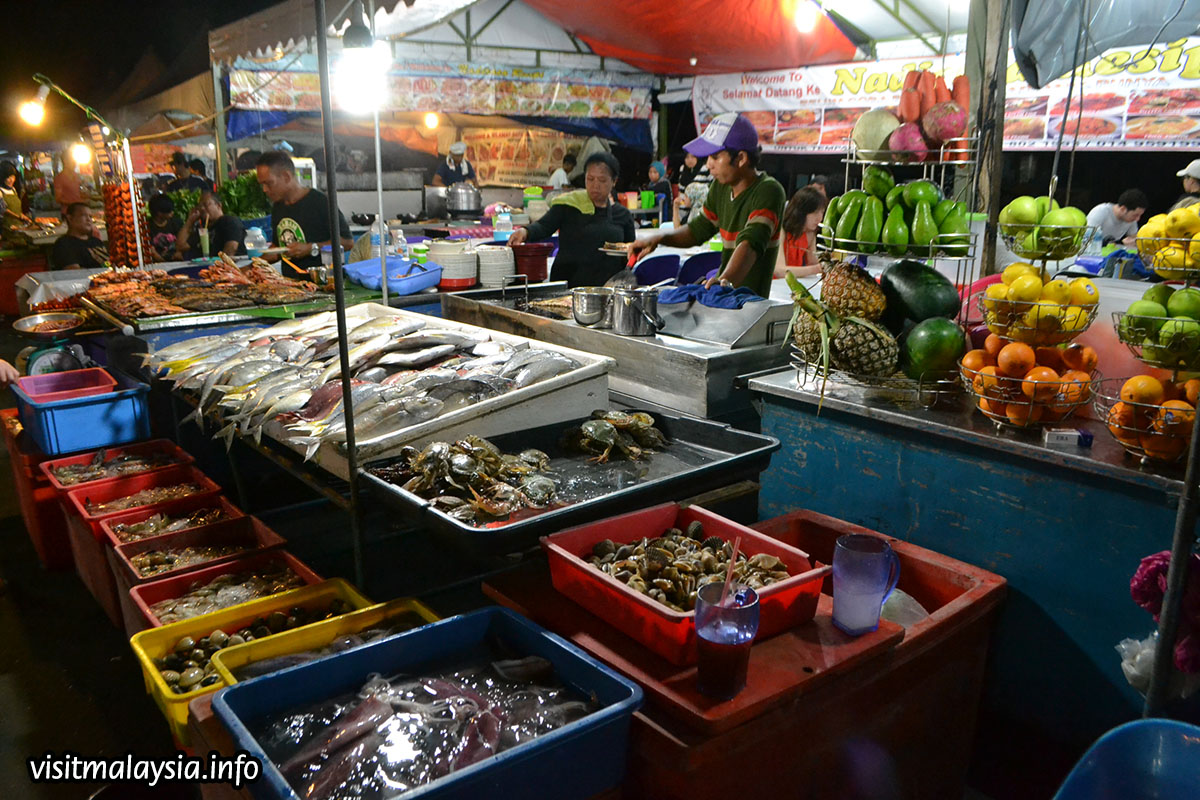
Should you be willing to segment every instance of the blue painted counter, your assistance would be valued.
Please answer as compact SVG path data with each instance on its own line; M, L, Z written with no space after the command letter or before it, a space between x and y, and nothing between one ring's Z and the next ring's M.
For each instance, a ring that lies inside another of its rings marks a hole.
M1147 636L1154 622L1130 600L1128 582L1143 555L1170 548L1181 472L1138 466L1097 423L1093 448L1050 449L1034 433L997 431L994 425L969 409L947 410L904 407L861 388L830 383L818 412L818 395L797 387L795 371L786 371L750 381L762 405L762 433L779 438L784 445L761 480L760 516L765 519L805 507L871 528L998 573L1009 581L1009 597L996 631L984 704L984 723L990 715L1034 738L1081 750L1107 729L1141 715L1141 697L1125 682L1114 646L1123 638Z

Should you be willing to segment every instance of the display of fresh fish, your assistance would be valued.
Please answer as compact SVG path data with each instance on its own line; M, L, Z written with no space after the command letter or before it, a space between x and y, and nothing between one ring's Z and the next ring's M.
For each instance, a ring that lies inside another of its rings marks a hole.
M370 362L376 365L409 369L433 363L443 359L456 351L455 345L445 344L414 351L404 352L387 352Z
M284 321L255 333L259 337L274 337L299 336L318 329L326 325L335 323L336 315L334 311L328 311L308 316Z
M356 379L373 383L381 383L389 374L389 369L379 366L367 368L359 371L355 376Z
M348 366L351 374L361 366L380 354L385 352L394 341L390 334L383 333L369 339L351 348L347 353ZM335 357L319 378L320 383L324 383L341 374L341 357Z
M274 341L269 347L271 354L289 363L304 363L311 359L315 351L315 344L310 339L290 337Z
M521 388L531 384L569 371L579 367L578 362L564 356L556 354L545 358L533 360L524 366L512 376L516 388Z
M433 387L426 391L426 396L442 401L446 413L483 400L498 396L501 392L490 384L481 380L460 378Z
M445 344L449 344L459 348L472 348L490 339L490 334L483 332L476 333L444 329L426 329L399 338L395 350L415 350Z
M360 420L356 413L355 422L355 430L356 442L366 442L377 437L384 436L434 418L442 413L445 404L441 401L430 397L403 397L383 401L365 413ZM344 442L346 438L344 426L341 431L327 439L334 442Z
M424 392L435 386L459 378L458 373L453 369L434 368L417 372L410 380L391 384L401 388L406 395L413 395Z

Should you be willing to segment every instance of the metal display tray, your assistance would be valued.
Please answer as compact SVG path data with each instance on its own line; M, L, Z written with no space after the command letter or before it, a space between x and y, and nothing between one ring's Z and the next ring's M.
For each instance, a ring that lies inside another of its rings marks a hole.
M386 465L394 460L377 461L359 470L373 493L401 513L405 518L475 552L498 555L526 550L537 545L539 537L570 527L654 504L679 500L744 480L755 480L769 465L771 454L781 446L774 437L742 431L724 424L682 416L656 414L657 426L672 444L686 447L689 454L711 459L704 463L686 466L676 459L669 465L663 457L671 455L671 448L639 463L650 470L641 481L601 496L530 516L494 528L477 527L461 522L434 508L430 502L368 472L370 467ZM492 436L489 440L503 451L516 453L527 448L538 448L550 455L553 468L562 466L562 459L581 460L581 455L565 452L560 443L566 430L586 420L580 419Z

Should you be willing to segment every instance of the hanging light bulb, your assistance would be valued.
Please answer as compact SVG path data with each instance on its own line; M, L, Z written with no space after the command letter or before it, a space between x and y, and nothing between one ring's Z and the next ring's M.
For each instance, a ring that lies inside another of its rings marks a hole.
M439 118L437 114L433 112L427 112L424 117L424 124L427 129L436 129L439 124Z
M796 5L793 21L796 28L800 33L806 34L812 32L823 13L821 9L814 0L799 0Z
M92 154L92 149L80 141L71 146L70 151L72 157L76 164L81 165L87 164L91 160Z
M386 41L375 39L363 21L365 14L360 0L350 16L351 22L342 37L342 53L333 78L338 104L343 110L353 113L365 113L379 108L383 103L387 91L386 76L391 64L391 49Z
M39 89L35 99L23 103L19 108L19 114L23 121L32 126L37 126L41 124L45 116L45 103L50 91L50 86L42 85Z

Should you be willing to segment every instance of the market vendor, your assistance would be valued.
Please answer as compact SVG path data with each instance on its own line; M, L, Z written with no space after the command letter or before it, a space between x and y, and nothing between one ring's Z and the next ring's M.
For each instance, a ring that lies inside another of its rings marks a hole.
M477 176L474 168L465 157L466 147L465 142L457 141L450 146L448 155L443 163L439 164L433 179L433 186L448 186L461 182L466 182L478 187Z
M717 275L708 281L709 288L716 283L737 287L745 286L761 296L769 297L780 237L780 223L786 198L783 188L777 181L756 169L760 154L757 132L752 123L740 114L729 112L714 117L701 136L684 145L687 151L705 158L714 182L703 205L703 215L692 220L685 229L642 239L631 245L631 252L640 258L652 252L659 244L684 248L699 245L719 232L723 242L722 263Z
M95 228L92 221L89 207L86 203L78 202L68 206L65 218L67 230L55 243L51 252L51 267L56 270L69 269L100 269L109 258L103 243L95 234Z
M1171 207L1170 211L1185 207L1200 202L1200 159L1194 159L1184 169L1177 172L1177 177L1181 178L1184 192Z
M9 228L21 223L33 223L23 212L22 203L22 189L19 174L15 166L10 162L0 162L0 197L4 201L2 227Z
M180 260L202 256L216 257L222 252L229 256L246 255L245 238L245 229L241 220L235 216L225 213L221 201L212 190L205 190L201 194L197 205L192 209L184 223L177 241L177 255ZM208 235L208 245L206 253L200 240L201 235Z
M182 152L177 152L172 155L170 163L176 178L165 186L165 192L187 191L211 189L211 184L207 184L205 180L194 174L189 161Z
M1120 246L1134 246L1138 224L1148 205L1148 198L1141 189L1127 189L1120 194L1115 203L1104 203L1096 206L1087 214L1087 225L1097 228L1097 236L1101 245L1116 244Z
M302 269L321 265L320 248L332 243L333 233L330 227L328 199L324 193L304 186L297 180L294 164L290 156L280 151L265 152L258 160L256 167L257 177L265 195L273 203L271 211L275 245L279 247L287 247L287 258ZM339 243L346 250L352 248L354 243L347 220L339 210ZM264 256L269 260L277 260L279 255Z
M612 192L619 174L619 164L611 154L599 152L588 157L584 163L585 189L568 192L553 199L546 214L529 226L517 228L509 239L510 246L541 240L559 232L559 249L550 274L551 281L566 281L570 287L602 285L625 266L625 260L600 252L606 242L632 242L635 237L633 217L628 209L613 202Z

